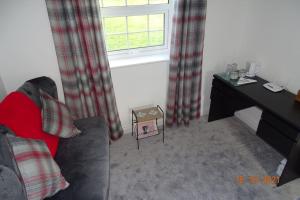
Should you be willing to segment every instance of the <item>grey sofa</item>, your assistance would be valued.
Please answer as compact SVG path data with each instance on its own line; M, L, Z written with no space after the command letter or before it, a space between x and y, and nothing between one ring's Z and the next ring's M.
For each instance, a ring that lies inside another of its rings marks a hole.
M75 125L83 132L80 135L73 138L65 139L60 139L59 147L58 148L55 159L61 169L63 175L70 184L70 186L65 190L59 192L47 200L104 200L108 199L109 191L109 139L107 127L103 118L99 117L93 117L75 121ZM0 199L13 199L20 200L26 199L21 184L17 178L18 175L14 165L10 159L8 148L4 138L5 133L11 131L4 127L0 127L0 181ZM41 106L41 102L39 96L39 88L40 88L47 92L52 96L57 98L57 90L54 81L47 77L41 77L27 81L19 90L26 94L39 106Z

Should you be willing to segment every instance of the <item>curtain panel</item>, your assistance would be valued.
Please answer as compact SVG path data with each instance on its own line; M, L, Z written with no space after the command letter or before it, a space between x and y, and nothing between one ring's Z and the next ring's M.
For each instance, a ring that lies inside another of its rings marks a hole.
M171 40L170 65L169 68L169 81L167 103L166 124L170 126L174 124L180 125L181 124L189 124L190 120L200 117L201 97L201 89L202 65L205 27L207 0L175 0L175 9L173 19L173 26Z
M102 30L99 0L46 0L47 9L52 32L60 71L66 104L72 113L77 118L83 118L97 116L104 116L110 129L110 136L112 140L116 140L122 136L123 132L116 104L110 69L105 46Z

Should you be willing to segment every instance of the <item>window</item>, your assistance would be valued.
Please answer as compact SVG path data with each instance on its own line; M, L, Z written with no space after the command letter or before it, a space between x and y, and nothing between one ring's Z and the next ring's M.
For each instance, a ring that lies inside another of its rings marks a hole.
M168 50L169 22L169 0L100 0L100 2L102 13L102 21L106 45L109 55L138 53L142 52L153 52L153 50Z

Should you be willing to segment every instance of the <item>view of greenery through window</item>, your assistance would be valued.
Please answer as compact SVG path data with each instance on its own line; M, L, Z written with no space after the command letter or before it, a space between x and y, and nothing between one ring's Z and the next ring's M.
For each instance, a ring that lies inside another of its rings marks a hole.
M164 45L165 41L165 33L164 29L165 15L164 13L154 13L156 14L141 15L110 17L103 17L103 22L104 30L105 34L106 44L108 51L115 51L129 49L148 47L155 46L160 46ZM163 4L168 3L168 0L104 0L100 0L102 7L123 6L138 5Z

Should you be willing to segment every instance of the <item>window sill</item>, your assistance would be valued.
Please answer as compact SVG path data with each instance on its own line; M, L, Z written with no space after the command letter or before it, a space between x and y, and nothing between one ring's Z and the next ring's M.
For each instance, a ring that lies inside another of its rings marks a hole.
M146 64L160 62L165 62L169 61L169 55L167 54L163 54L159 55L155 55L143 56L139 56L128 58L115 59L111 59L109 60L110 68L116 68L132 66L143 64Z

